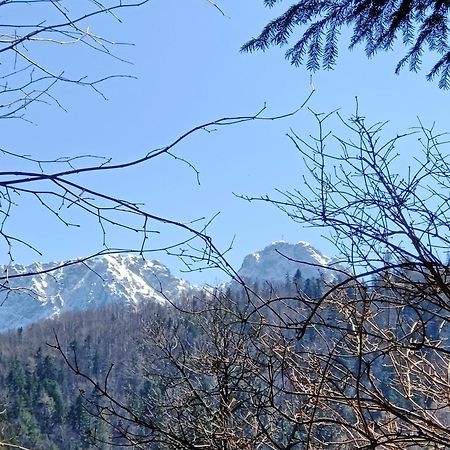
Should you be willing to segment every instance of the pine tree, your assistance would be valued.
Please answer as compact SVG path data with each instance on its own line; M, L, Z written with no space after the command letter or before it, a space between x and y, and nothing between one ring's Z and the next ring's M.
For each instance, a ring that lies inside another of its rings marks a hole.
M85 407L83 403L83 398L81 394L79 394L76 399L74 403L67 416L67 420L71 425L72 429L76 431L79 435L79 440L81 444L87 447L89 446L91 442L89 436L89 432L91 425L91 418Z
M293 4L281 15L267 24L258 37L252 39L242 47L243 51L265 50L272 46L281 46L288 45L294 32L301 28L300 37L286 52L286 58L295 66L305 64L308 70L315 71L321 68L330 69L335 65L338 55L338 38L342 29L348 28L353 30L350 45L350 49L359 44L364 45L367 56L371 57L378 52L392 50L396 37L401 36L408 50L395 69L397 74L406 64L414 73L420 69L424 50L432 51L438 54L438 59L426 76L429 81L439 76L439 88L450 89L450 54L448 20L450 4L446 1L418 0L381 0L377 1L357 0L339 0L331 2L324 0L303 0ZM265 6L271 7L283 0L264 0Z
M303 282L302 275L300 269L297 269L294 275L293 280L294 283L297 289L300 290L303 288Z

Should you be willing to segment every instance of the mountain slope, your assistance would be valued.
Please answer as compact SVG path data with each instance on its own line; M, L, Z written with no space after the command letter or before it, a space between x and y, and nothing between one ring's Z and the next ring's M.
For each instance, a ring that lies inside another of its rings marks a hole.
M94 258L87 262L64 267L48 273L22 278L11 278L9 282L9 292L0 297L0 331L22 327L64 312L93 309L107 304L122 303L135 307L144 301L166 302L165 297L175 299L193 289L188 282L172 276L168 268L157 261L147 261L136 255L126 254L111 254ZM16 265L7 268L9 275L41 272L58 265L54 263L43 264L35 263L30 266Z

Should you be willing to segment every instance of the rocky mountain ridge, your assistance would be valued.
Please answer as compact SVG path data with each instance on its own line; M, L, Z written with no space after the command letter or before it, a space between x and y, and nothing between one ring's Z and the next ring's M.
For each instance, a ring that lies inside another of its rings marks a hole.
M8 274L8 286L0 294L0 332L18 328L71 311L88 310L110 304L121 303L137 309L142 302L152 301L163 304L169 299L176 302L184 295L196 295L203 287L191 285L188 281L173 276L167 267L155 260L146 260L136 254L106 254L80 263L64 266L64 263L35 263L29 266L15 265L1 268L2 272ZM273 283L292 277L300 269L303 279L323 278L329 281L334 276L331 269L332 260L322 254L308 243L301 241L295 245L282 241L277 241L259 251L246 256L238 273L248 283L263 281ZM14 277L14 275L24 275L30 273L38 274L33 276ZM58 269L46 273L47 269L60 265Z

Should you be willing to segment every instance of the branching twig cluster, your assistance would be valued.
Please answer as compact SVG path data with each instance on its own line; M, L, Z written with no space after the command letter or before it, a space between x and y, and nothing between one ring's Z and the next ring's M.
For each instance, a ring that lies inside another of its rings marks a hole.
M26 2L14 0L0 2L2 21L0 25L0 59L2 70L0 77L0 119L25 118L25 110L32 104L38 102L49 103L62 107L61 102L51 93L56 83L67 83L90 88L101 95L100 84L111 78L122 77L127 75L107 74L94 79L84 74L69 74L64 68L51 67L48 62L48 56L43 52L44 48L56 50L62 47L71 47L76 46L83 50L99 53L121 60L114 52L113 47L126 44L114 41L96 33L92 26L100 16L107 16L120 23L119 13L121 9L143 6L148 0L134 2L112 1L103 2L89 0L79 4L69 1L44 0L39 2Z
M448 282L450 274L445 252L449 242L448 159L445 154L446 137L422 126L410 133L384 141L381 136L382 124L371 126L358 114L349 121L342 122L351 137L343 139L326 131L328 116L315 114L319 130L318 136L308 142L292 132L290 136L310 170L303 189L283 193L280 199L260 198L274 204L299 222L329 228L334 232L333 241L342 254L332 282L323 282L320 294L312 298L297 284L285 293L275 287L263 294L245 289L205 294L191 314L172 316L169 322L151 323L146 331L141 374L148 382L146 392L136 393L144 403L130 410L129 404L118 405L114 394L108 391L102 381L90 380L99 396L87 399L92 413L114 428L123 445L134 445L138 448L284 449L444 449L450 446L449 419L450 315ZM420 145L414 156L409 145L408 164L398 162L400 145L412 139ZM73 364L62 346L57 342L56 347L74 370ZM77 371L85 378L90 375Z

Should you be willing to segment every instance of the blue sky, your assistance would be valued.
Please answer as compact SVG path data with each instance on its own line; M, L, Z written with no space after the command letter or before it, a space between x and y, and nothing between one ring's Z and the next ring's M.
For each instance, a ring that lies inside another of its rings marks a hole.
M68 112L54 106L34 105L26 114L32 122L6 121L1 122L2 147L13 151L51 158L63 155L92 154L112 157L115 162L125 161L167 144L192 127L222 117L254 114L266 103L266 115L283 114L297 109L311 92L310 75L305 68L293 68L283 57L283 50L276 48L265 53L241 54L238 49L248 39L258 33L266 22L288 5L282 3L279 9L266 10L261 0L236 0L217 2L229 17L224 17L207 0L151 1L140 9L123 11L121 24L105 18L89 25L93 30L114 40L132 42L135 46L116 46L116 54L130 61L132 65L76 48L57 48L47 45L37 48L37 55L55 70L64 68L69 75L125 73L138 78L107 81L102 88L107 101L89 90L71 86L56 86L53 93ZM308 241L330 256L334 251L318 230L300 227L270 205L244 202L233 194L256 195L274 194L276 188L289 189L300 186L305 167L286 135L290 128L304 137L314 132L314 121L307 109L280 121L245 123L221 129L213 133L200 132L177 147L176 154L192 163L200 173L200 186L194 172L181 162L166 158L152 162L141 167L106 176L86 177L87 184L123 198L145 203L147 210L176 220L187 221L220 213L208 229L218 248L225 249L234 238L233 248L227 256L237 268L246 254L264 247L274 240ZM417 124L417 116L426 124L436 121L438 129L450 129L448 115L448 94L425 80L425 70L415 75L404 70L399 77L394 74L395 62L403 55L402 48L367 60L361 48L347 51L348 40L343 35L340 45L340 56L335 70L313 74L314 94L307 105L315 111L326 112L339 108L346 118L353 114L357 95L360 109L370 121L389 121L387 133L395 134ZM33 202L23 201L13 212L9 227L18 235L32 242L44 253L41 257L19 246L13 248L15 261L25 263L40 259L44 261L72 258L102 250L102 235L93 219L76 217L82 228L71 230L57 222ZM111 247L133 247L138 245L134 234L113 231L107 236ZM180 233L174 228L166 230L148 245L178 241ZM185 275L196 282L223 279L220 271ZM180 264L166 255L154 254L177 273ZM401 160L408 161L408 148Z

